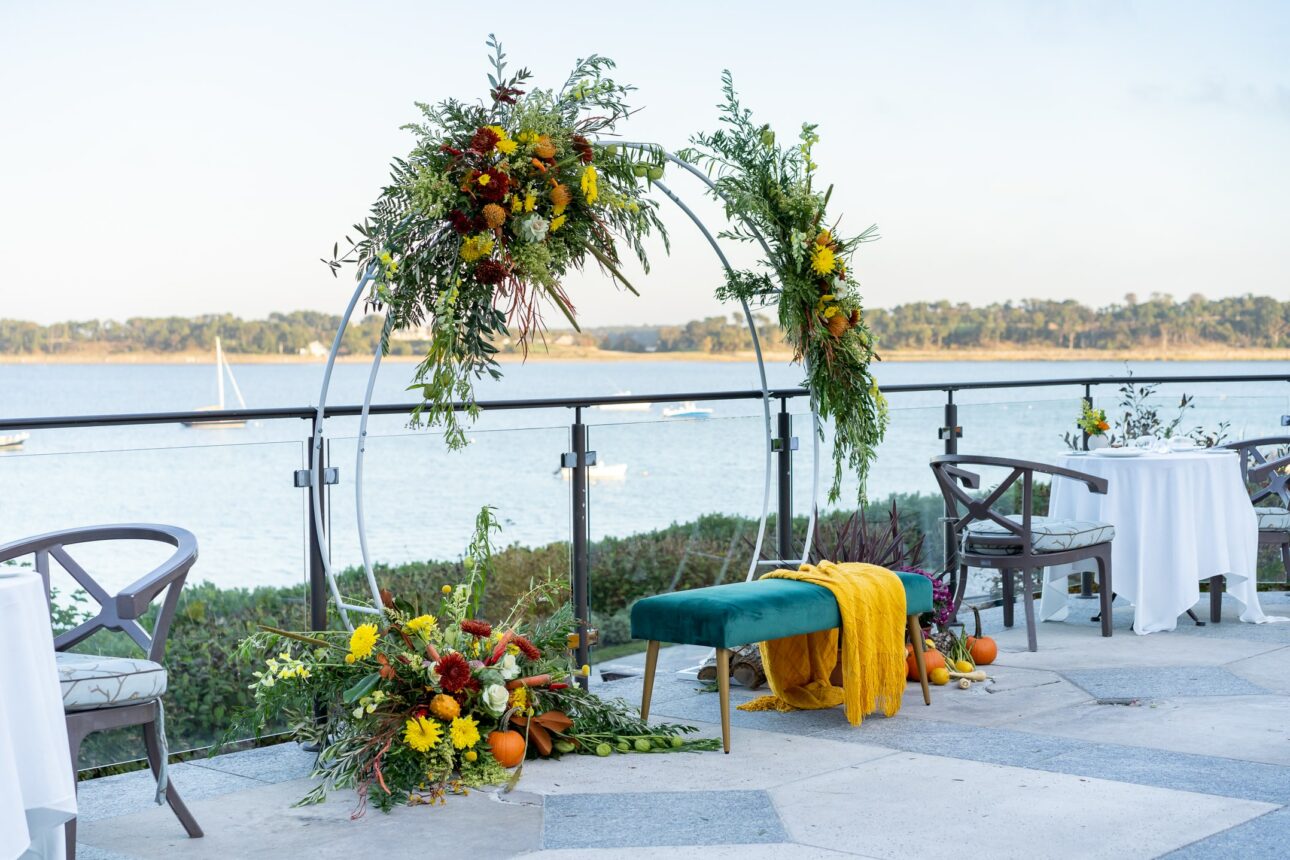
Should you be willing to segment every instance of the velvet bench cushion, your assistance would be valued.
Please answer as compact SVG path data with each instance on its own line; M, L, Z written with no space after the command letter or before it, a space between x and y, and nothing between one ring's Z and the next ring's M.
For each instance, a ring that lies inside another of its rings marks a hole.
M780 579L763 579L658 595L641 599L633 607L631 613L632 637L636 639L726 648L834 628L840 626L840 615L835 598L827 588L810 583ZM907 614L913 615L931 611L933 606L931 581L921 574L894 572L900 577L906 593Z

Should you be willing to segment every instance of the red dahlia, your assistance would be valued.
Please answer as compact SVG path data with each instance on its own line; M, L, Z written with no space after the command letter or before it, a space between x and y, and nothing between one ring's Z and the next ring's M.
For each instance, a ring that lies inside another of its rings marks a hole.
M464 235L471 232L471 219L464 213L457 209L455 209L448 213L448 219L454 231L459 234Z
M528 659L536 661L540 659L541 653L526 637L519 635L515 635L511 641L513 642Z
M478 264L475 270L475 277L481 284L494 285L501 283L508 276L509 272L503 264L491 259L485 259ZM487 636L489 632L485 632L482 636ZM463 622L463 630L467 622Z
M485 621L477 620L463 620L460 625L463 632L481 638L486 638L490 636L492 632L491 625Z
M487 127L479 127L470 140L470 148L475 151L481 154L485 154L491 152L501 138L495 131Z
M449 693L455 693L466 687L472 679L470 667L466 659L458 652L450 652L441 658L435 665L435 669L439 676L442 690Z
M575 134L571 139L572 146L575 151L582 162L587 163L592 163L594 156L593 149L590 143L584 136Z
M499 203L504 200L509 192L510 179L506 173L496 168L490 168L485 172L489 177L489 182L485 185L478 186L478 193L480 198L488 202Z

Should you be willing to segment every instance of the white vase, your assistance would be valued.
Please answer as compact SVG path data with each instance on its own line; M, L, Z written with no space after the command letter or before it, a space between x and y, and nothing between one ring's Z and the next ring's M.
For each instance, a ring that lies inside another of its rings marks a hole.
M1104 434L1093 435L1088 437L1087 446L1087 450L1096 450L1110 446L1110 438Z

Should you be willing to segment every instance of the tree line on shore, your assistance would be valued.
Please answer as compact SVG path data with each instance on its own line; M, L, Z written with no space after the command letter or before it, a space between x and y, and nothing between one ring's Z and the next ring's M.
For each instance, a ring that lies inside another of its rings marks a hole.
M948 301L907 303L888 309L875 307L865 312L882 349L1123 349L1149 347L1163 351L1200 347L1255 348L1290 348L1290 301L1250 295L1209 300L1196 294L1183 301L1158 293L1142 302L1131 293L1122 302L1095 309L1076 302L1033 299L976 306ZM216 336L230 354L316 354L330 346L340 318L335 315L311 311L272 314L265 320L245 320L227 313L189 317L135 317L122 321L63 322L47 325L0 318L0 355L61 355L82 352L179 354L213 350ZM695 320L683 325L615 327L547 333L548 344L633 352L670 352L731 353L752 349L751 338L740 315ZM344 353L368 353L380 332L380 317L369 316L350 325L343 344ZM396 335L390 342L391 354L414 355L423 352L427 341L415 331ZM783 345L782 335L770 317L759 314L758 329L765 349ZM503 352L519 349L513 344L497 344Z

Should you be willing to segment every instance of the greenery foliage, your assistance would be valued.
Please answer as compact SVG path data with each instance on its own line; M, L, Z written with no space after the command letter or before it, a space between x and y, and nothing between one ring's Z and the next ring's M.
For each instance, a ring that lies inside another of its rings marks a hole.
M543 327L542 304L553 304L576 329L575 310L561 287L564 275L591 260L629 291L633 288L620 271L619 241L628 245L648 272L643 240L652 232L664 233L654 202L645 198L645 180L663 175L659 152L592 143L591 137L611 134L632 111L626 100L632 88L612 79L613 61L596 55L578 61L560 90L529 89L529 70L509 73L500 43L489 37L492 52L488 102L471 104L452 99L421 107L422 121L407 126L418 138L410 156L393 161L390 178L364 223L354 226L360 238L344 256L336 246L329 264L334 274L344 263L355 263L360 277L375 273L369 303L386 309L389 331L427 326L431 340L413 381L424 400L414 416L443 426L450 449L467 444L453 402L465 402L473 419L474 381L484 376L499 377L495 342L513 336L524 346Z
M834 423L834 476L829 495L831 502L839 497L844 465L858 476L862 497L869 467L888 424L886 404L869 369L876 357L875 340L864 317L857 283L852 274L849 257L861 243L876 239L876 226L850 238L840 236L837 223L825 220L831 187L821 192L814 187L813 145L819 140L815 125L803 124L796 145L781 146L769 126L753 123L751 112L741 105L729 71L723 73L724 102L720 107L724 128L692 137L692 147L679 153L682 159L706 167L715 179L714 195L723 202L732 227L721 235L760 246L766 255L757 270L731 270L718 296L759 304L777 303L779 324L786 341L806 370L807 382L821 417Z

